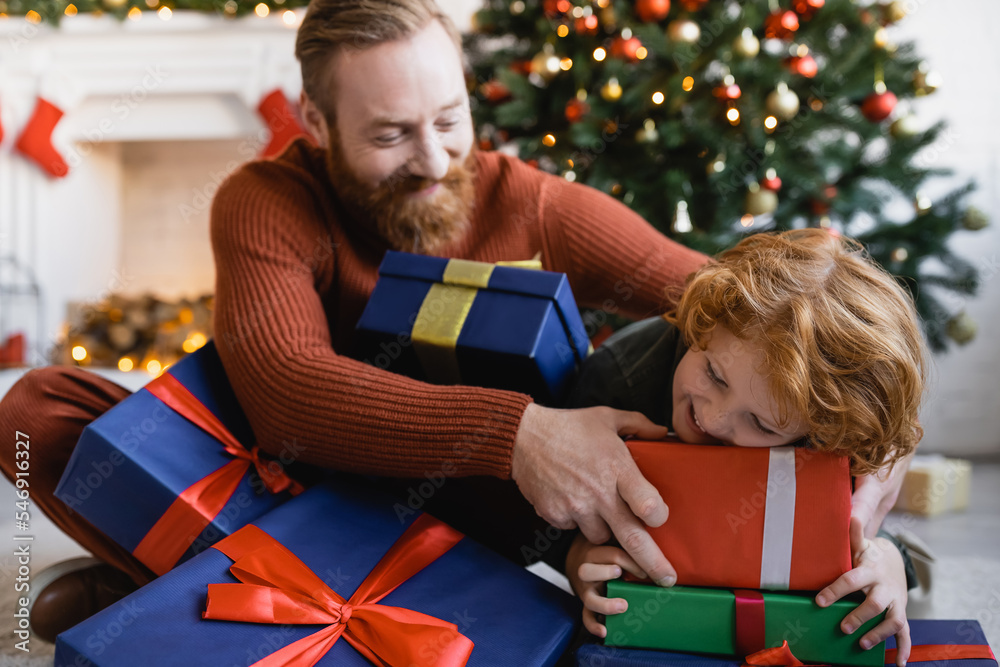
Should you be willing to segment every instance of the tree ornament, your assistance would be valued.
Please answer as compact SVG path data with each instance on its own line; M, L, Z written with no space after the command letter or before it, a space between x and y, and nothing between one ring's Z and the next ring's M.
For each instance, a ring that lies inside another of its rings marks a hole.
M635 62L639 60L638 55L639 51L642 47L641 41L633 35L627 38L621 37L616 37L612 42L609 48L610 54L615 57L623 59L629 62Z
M543 5L543 10L547 17L552 18L557 18L569 12L572 8L572 3L568 0L544 0Z
M833 184L825 187L820 198L815 198L810 201L810 207L814 215L822 217L827 215L831 208L831 202L838 196L838 190Z
M909 255L908 250L904 247L897 247L891 252L890 256L890 260L898 264L906 261Z
M672 231L679 234L690 233L693 229L693 225L690 216L687 202L683 200L679 200L676 206L672 222Z
M530 62L530 71L540 77L546 83L552 80L560 71L560 58L549 50L544 50L537 53Z
M818 72L818 64L811 55L807 54L803 56L793 56L785 60L785 64L791 72L802 76L806 78L814 78Z
M574 97L567 102L564 113L568 122L573 123L579 122L590 110L590 106L584 101Z
M894 0L882 6L882 13L883 21L887 24L895 23L904 19L907 14L904 3Z
M683 6L686 11L691 12L699 11L707 4L708 0L680 0L680 4Z
M978 328L976 322L964 311L963 310L947 322L946 327L946 331L947 335L960 345L965 345L974 340Z
M751 183L746 194L744 206L746 213L752 216L766 215L774 212L778 205L778 195L772 190L761 188L759 184L755 183Z
M670 7L670 0L637 0L635 6L636 15L644 22L657 22L663 19L668 15Z
M933 206L932 200L925 194L921 192L917 192L914 201L914 207L918 216L922 216L930 212Z
M972 231L977 231L989 226L989 220L986 214L978 208L969 206L962 217L962 225L964 229Z
M939 88L943 81L941 76L936 72L931 70L926 62L921 62L917 70L913 75L913 83L914 91L917 96L923 96L931 94Z
M597 34L599 25L598 19L596 15L591 14L586 16L575 19L574 24L574 28L577 34L582 35L587 35L592 36Z
M861 106L861 112L870 122L877 123L882 121L889 117L897 104L897 97L890 91L885 91L881 92L874 92L866 97Z
M782 185L782 180L778 177L774 168L769 168L765 173L765 178L760 183L760 187L775 192L779 191Z
M815 13L824 6L826 0L794 0L792 7L799 15L802 19L807 21L812 19Z
M667 29L667 36L672 42L677 43L694 44L701 38L701 29L697 23L689 19L675 19L668 24Z
M622 96L623 90L616 77L612 77L600 90L600 94L603 99L607 101L612 102L619 100Z
M765 105L768 111L780 120L787 121L794 117L798 112L800 106L800 102L798 97L794 91L790 90L784 82L780 82L777 86L775 90L770 93L765 100Z
M723 80L722 85L718 86L713 89L713 96L723 101L732 101L740 98L742 93L740 87L735 83L735 79L731 74L727 74Z
M640 143L654 143L659 137L659 133L657 132L655 122L651 119L647 118L644 122L642 128L636 132L636 140Z
M511 92L507 86L497 80L490 80L481 84L479 88L480 95L487 101L493 104L501 102L511 97Z
M897 139L906 139L914 137L921 132L921 128L916 116L912 114L907 114L896 119L890 126L890 132L893 137Z
M798 16L795 12L788 10L780 10L770 14L766 17L764 22L765 36L770 39L789 39L799 27L799 21Z
M750 27L745 27L740 36L735 39L732 46L733 53L739 57L749 59L757 56L760 49L760 43Z

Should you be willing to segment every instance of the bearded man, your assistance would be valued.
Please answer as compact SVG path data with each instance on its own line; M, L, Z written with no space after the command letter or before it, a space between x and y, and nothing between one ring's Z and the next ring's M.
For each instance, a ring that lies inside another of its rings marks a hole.
M319 147L299 139L274 161L246 164L221 187L212 206L211 236L217 267L215 338L225 370L263 451L281 457L293 441L299 461L319 467L405 479L450 475L435 495L433 512L517 560L522 546L536 545L533 520L540 517L562 530L577 527L595 544L614 537L661 586L674 583L673 569L642 527L667 521L667 507L655 489L640 475L621 437L661 438L668 431L639 415L601 407L578 410L546 409L520 393L467 386L436 386L403 377L348 358L356 324L374 286L382 256L391 249L488 262L540 258L544 269L566 273L579 303L641 318L667 309L664 288L679 286L706 258L667 239L625 206L597 191L542 172L497 152L476 152L459 35L432 0L313 0L298 33L296 53L302 65L304 118ZM44 368L27 373L0 403L0 433L32 433L32 499L62 529L107 565L57 571L59 578L35 599L31 622L37 635L49 638L153 577L142 564L56 500L52 493L84 426L129 394L125 389L77 368ZM9 479L17 473L12 446L0 454L0 465Z

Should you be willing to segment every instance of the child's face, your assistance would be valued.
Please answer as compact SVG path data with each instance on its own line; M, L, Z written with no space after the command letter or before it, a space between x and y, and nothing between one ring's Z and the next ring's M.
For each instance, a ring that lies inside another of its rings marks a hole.
M698 444L722 443L750 447L769 447L789 444L807 435L802 415L794 415L784 429L778 426L778 406L768 387L767 377L761 373L763 354L756 341L741 340L720 325L713 331L706 350L689 349L677 367L673 381L673 430L682 441Z

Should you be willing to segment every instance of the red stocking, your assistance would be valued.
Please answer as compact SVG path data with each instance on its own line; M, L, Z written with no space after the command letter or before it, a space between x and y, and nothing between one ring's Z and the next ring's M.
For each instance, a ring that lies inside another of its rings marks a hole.
M272 158L278 155L296 138L302 136L308 136L291 106L281 89L275 89L263 98L258 107L258 111L266 122L271 133L271 137L268 144L259 155L263 158Z
M34 111L16 144L16 149L24 155L34 161L43 169L54 177L65 177L69 170L67 163L51 143L51 135L56 125L63 116L63 111L44 98L39 97Z

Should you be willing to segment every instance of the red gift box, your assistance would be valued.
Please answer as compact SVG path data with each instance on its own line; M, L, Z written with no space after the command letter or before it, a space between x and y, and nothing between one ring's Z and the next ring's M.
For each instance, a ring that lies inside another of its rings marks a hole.
M666 524L648 531L677 571L679 585L780 590L820 590L851 569L849 530L851 503L851 481L848 459L797 447L749 448L726 446L689 445L685 443L629 441L628 446L642 474L659 490L670 511Z

